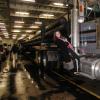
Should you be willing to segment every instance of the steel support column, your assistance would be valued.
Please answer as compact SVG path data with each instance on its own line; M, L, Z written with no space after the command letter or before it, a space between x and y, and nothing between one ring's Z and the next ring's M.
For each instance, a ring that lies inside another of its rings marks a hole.
M73 0L73 4L74 6L72 10L71 11L71 38L72 36L71 40L73 41L71 41L74 47L75 52L78 54L78 49L80 40L79 42L79 30L78 17L78 13L77 4L77 0ZM79 63L78 59L75 59L77 68L75 74L79 74L79 66L80 68Z
M74 7L73 8L71 11L71 41L75 49L75 52L78 53L78 49L80 41L79 40L79 30L78 17L78 13L77 4L77 0L73 0Z

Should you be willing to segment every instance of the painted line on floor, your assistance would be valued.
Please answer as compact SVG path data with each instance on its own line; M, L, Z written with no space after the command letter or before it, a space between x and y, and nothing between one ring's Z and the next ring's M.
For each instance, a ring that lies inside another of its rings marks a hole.
M81 86L70 80L69 80L63 76L58 73L54 71L51 71L54 73L66 80L72 84L78 87L83 90L96 97L99 99L100 99L100 96L93 92Z

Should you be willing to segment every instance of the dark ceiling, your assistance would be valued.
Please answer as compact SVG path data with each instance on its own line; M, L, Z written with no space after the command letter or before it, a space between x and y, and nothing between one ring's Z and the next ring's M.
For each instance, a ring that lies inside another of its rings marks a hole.
M35 2L30 2L26 0L0 0L0 37L1 37L0 39L6 38L7 39L11 39L18 40L23 38L27 38L28 39L32 38L37 30L41 27L41 23L40 22L44 23L46 26L52 23L57 19L65 14L69 13L68 12L68 7L70 11L71 7L72 9L72 1L74 0L35 0ZM89 6L93 8L96 12L97 13L92 12L92 16L97 17L95 16L99 16L100 10L100 0L84 0L87 4ZM62 3L65 5L61 6L56 6L52 3ZM20 13L19 12L25 13L23 15ZM70 6L66 6L67 3ZM88 15L87 20L89 17ZM89 10L88 13L90 12ZM44 15L45 14L47 15Z

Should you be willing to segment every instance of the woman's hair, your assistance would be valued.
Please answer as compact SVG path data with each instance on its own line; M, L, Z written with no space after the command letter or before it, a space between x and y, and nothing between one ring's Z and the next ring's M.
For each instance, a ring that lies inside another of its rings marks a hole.
M58 39L57 35L56 37L56 32L59 32L61 36L61 32L59 30L54 32L54 36L53 37L54 41Z

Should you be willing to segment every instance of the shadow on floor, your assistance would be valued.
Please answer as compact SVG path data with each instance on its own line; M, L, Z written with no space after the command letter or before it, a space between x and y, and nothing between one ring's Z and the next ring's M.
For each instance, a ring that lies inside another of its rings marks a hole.
M28 100L38 100L36 97L30 96L29 95Z
M0 100L18 100L18 98L13 96L7 96L9 97L2 96Z
M15 96L14 95L16 92L15 79L17 70L16 72L15 69L11 69L10 71L11 75L10 73L8 80L9 81L8 86L8 94L6 96L6 94L2 96L0 100L17 100L19 99Z
M56 90L51 90L46 92L41 95L40 95L38 99L41 100L66 100L66 99L68 95L68 93L63 90L55 89ZM73 100L75 99L71 99L69 100Z
M29 74L31 78L32 79L36 82L40 90L42 90L46 89L44 85L42 84L40 75L39 74L39 66L38 65L34 63L32 64L33 63L29 63L24 65L25 67L25 68Z

